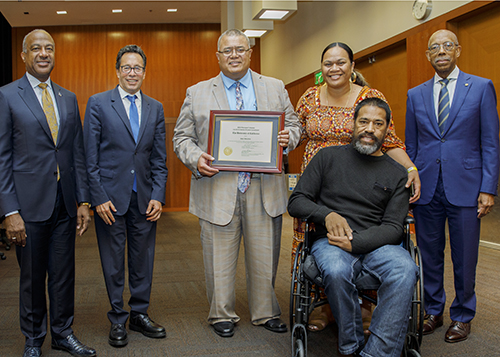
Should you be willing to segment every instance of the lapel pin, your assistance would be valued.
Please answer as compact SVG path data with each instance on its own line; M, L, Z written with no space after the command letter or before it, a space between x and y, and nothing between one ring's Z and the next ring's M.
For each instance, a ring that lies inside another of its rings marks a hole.
M469 84L467 83L465 83L466 88Z

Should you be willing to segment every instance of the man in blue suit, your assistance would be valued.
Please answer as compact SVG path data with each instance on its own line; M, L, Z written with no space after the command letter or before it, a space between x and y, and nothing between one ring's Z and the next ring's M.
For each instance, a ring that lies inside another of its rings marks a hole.
M436 72L434 78L408 91L406 122L406 143L408 155L419 170L422 184L421 195L414 209L417 239L421 251L423 262L426 320L423 334L433 333L436 328L443 325L443 314L446 298L443 286L445 235L445 223L448 218L451 253L454 273L455 298L450 308L451 323L445 335L445 342L459 342L467 339L476 310L475 279L480 233L480 219L491 211L497 191L499 168L499 120L496 108L496 96L493 81L464 73L457 68L456 61L462 50L454 33L447 30L439 30L430 37L426 54Z
M145 77L146 57L142 49L135 45L127 45L119 51L116 61L116 73L120 84L115 89L94 95L88 101L84 123L84 140L92 206L96 208L95 224L103 271L111 307L108 315L111 325L108 342L111 346L120 347L127 345L128 339L125 325L130 315L129 328L151 338L162 338L166 336L165 329L151 320L147 313L151 292L157 219L161 216L165 195L167 177L164 112L161 103L143 94L140 89ZM123 308L123 294L125 278L125 252L126 242L128 251L129 286L131 296L129 300L130 313Z
M81 123L76 95L50 81L50 75L54 67L55 55L55 44L50 34L43 30L34 30L24 37L22 57L27 73L20 79L0 88L0 216L5 216L6 235L15 246L20 270L20 320L21 330L26 337L24 357L36 357L42 354L41 348L47 332L46 279L48 275L48 291L50 299L50 325L52 341L52 348L65 351L77 356L95 356L97 351L82 344L74 335L71 327L74 317L75 253L75 230L81 236L87 229L90 220L88 204L89 196L84 154Z

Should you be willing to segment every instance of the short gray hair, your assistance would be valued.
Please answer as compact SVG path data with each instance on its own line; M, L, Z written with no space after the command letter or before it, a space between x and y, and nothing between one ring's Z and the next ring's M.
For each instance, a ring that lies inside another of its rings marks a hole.
M53 40L52 36L45 30L43 29L34 29L25 36L23 40L22 47L22 51L25 53L27 53L27 43L26 45L27 37L30 35L35 32L41 31L44 32L49 35L52 39ZM54 45L55 47L55 44Z
M250 41L247 35L245 34L241 31L237 29L229 29L222 33L218 40L217 44L217 48L220 52L220 45L221 41L224 36L232 37L236 37L243 36L246 40L249 49L251 47L250 45Z

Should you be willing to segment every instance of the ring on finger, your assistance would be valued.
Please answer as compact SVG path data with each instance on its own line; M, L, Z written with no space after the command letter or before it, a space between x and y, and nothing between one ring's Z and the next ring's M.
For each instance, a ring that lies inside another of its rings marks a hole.
M12 237L12 240L16 240L16 237Z

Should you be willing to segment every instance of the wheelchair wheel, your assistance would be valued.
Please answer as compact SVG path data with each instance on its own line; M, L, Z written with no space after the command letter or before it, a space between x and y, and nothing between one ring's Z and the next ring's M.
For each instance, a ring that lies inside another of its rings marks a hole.
M305 326L301 324L298 324L293 327L292 334L292 357L307 357L307 332Z
M295 324L296 310L298 300L300 296L301 285L299 279L299 264L302 252L303 243L299 243L296 252L292 273L290 293L290 303L289 308L290 324L291 328Z
M421 356L417 351L413 349L408 349L410 350L405 351L407 350L404 351L404 356L407 357L421 357Z
M423 334L424 309L423 306L423 288L422 264L419 246L414 246L413 241L410 241L410 253L416 264L419 269L419 274L420 276L415 287L413 294L407 340L405 343L405 348L420 351L420 346L422 342Z

